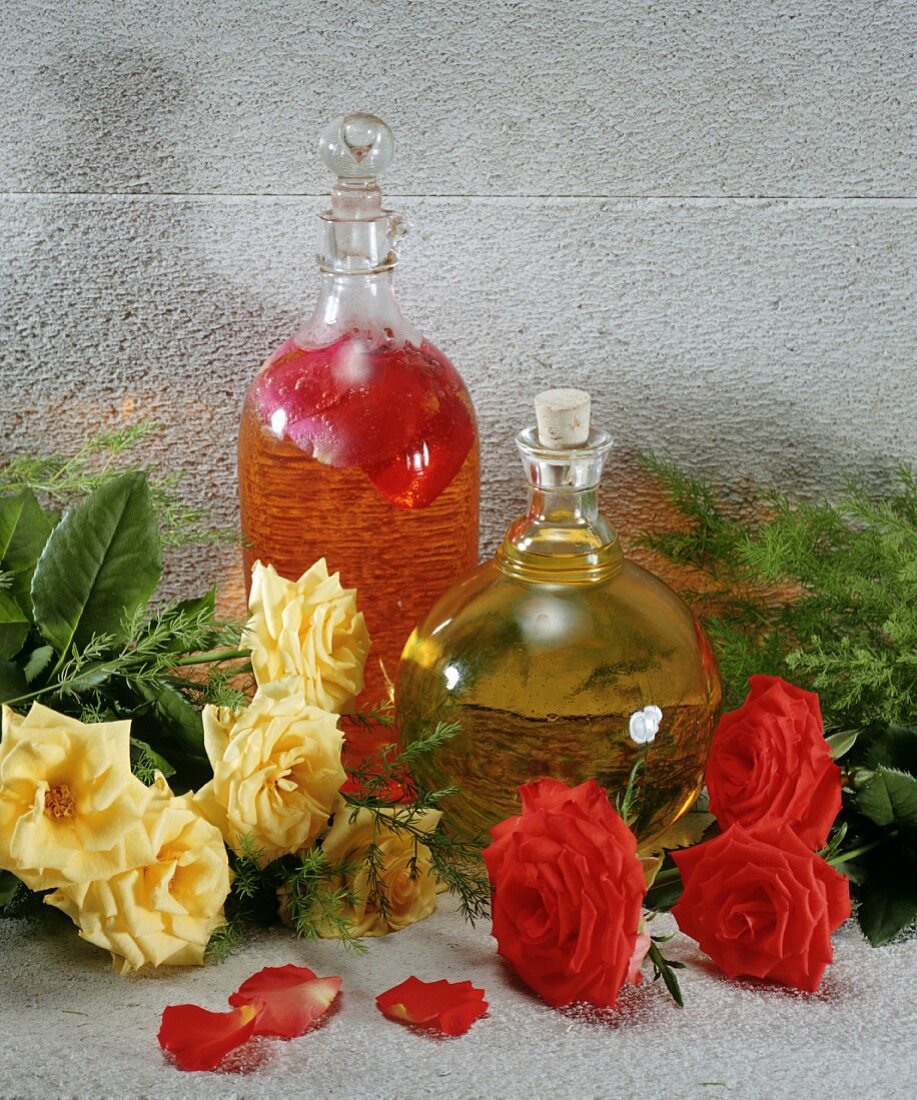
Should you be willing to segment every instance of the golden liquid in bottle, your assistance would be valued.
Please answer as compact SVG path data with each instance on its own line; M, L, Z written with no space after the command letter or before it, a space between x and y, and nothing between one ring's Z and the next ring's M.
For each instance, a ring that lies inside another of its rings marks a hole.
M361 702L373 706L386 696L387 688L379 661L393 677L406 638L444 591L477 562L479 450L476 438L456 476L431 504L418 508L399 507L387 501L362 469L332 467L316 460L287 439L278 439L256 413L250 400L243 413L239 446L239 476L246 579L255 560L273 564L281 575L297 579L317 558L325 557L330 571L339 571L343 585L356 588L359 609L364 612L372 642Z
M612 578L596 583L552 583L549 575L536 583L508 573L488 561L453 589L411 636L400 667L397 688L397 712L403 740L409 743L444 719L461 723L461 732L420 769L420 778L436 787L454 784L462 788L447 808L450 827L486 836L488 828L520 810L517 786L548 775L572 784L595 778L613 796L623 794L635 762L644 761L637 777L635 832L643 843L662 832L690 807L699 792L721 701L720 682L709 643L688 609L668 587L640 567L626 561ZM629 727L631 714L649 705L660 707L663 717L654 741L644 745L634 742Z

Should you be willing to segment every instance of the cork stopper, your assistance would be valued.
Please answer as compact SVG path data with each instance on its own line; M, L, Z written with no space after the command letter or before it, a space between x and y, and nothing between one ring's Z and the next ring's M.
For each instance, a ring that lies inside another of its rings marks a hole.
M570 448L584 445L589 437L591 397L588 392L570 388L548 390L535 397L535 405L539 441L542 446L552 448Z

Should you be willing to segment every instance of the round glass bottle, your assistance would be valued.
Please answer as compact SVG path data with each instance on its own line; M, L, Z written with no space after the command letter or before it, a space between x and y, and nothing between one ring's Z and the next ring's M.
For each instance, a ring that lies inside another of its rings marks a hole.
M296 579L320 556L357 593L374 644L366 670L365 700L378 701L385 689L379 658L393 674L408 632L455 579L478 561L479 447L474 409L456 368L400 312L392 286L397 246L406 226L402 218L383 209L377 178L390 164L394 147L389 127L371 115L350 115L331 124L322 135L320 150L324 163L337 176L328 212L322 215L321 291L313 316L265 362L250 388L243 413L239 444L239 476L246 585L255 559L273 564L281 575Z
M547 775L575 784L593 777L613 795L623 792L638 759L634 829L643 843L660 834L691 806L699 792L721 701L721 686L712 650L695 616L667 585L623 556L617 535L598 509L598 485L612 441L605 431L588 429L589 394L567 390L540 395L539 425L518 433L517 442L529 484L528 512L511 525L494 559L469 572L435 606L409 638L400 663L396 687L396 714L404 743L410 743L442 721L459 722L461 731L419 769L422 780L438 788L454 784L461 789L448 808L452 826L478 834L519 810L516 786Z

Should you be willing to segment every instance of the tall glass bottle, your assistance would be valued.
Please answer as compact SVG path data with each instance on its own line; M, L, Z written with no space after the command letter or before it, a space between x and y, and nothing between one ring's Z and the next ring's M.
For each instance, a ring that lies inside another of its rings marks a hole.
M444 719L460 722L460 733L419 770L423 779L437 788L454 784L462 788L449 807L450 823L473 833L483 832L519 808L516 786L547 775L575 784L593 777L614 795L622 793L637 762L634 830L643 842L661 833L691 806L700 789L721 699L721 686L711 648L697 620L678 596L655 576L624 558L615 531L598 509L598 485L612 441L607 432L589 429L589 394L561 389L538 397L539 423L516 436L530 490L527 513L512 524L494 559L471 571L442 598L412 634L404 650L396 684L396 715L403 739L408 744Z
M450 361L401 314L392 286L397 244L406 229L402 218L383 209L377 178L390 165L394 145L389 127L371 115L355 114L332 123L323 133L319 147L324 163L337 177L328 211L322 215L321 290L313 316L267 359L250 387L243 413L239 444L239 475L246 583L254 560L272 563L283 576L296 578L320 556L348 587L356 587L374 645L366 671L365 699L377 701L385 691L379 658L392 675L409 632L453 581L478 561L479 446L474 410L464 384Z

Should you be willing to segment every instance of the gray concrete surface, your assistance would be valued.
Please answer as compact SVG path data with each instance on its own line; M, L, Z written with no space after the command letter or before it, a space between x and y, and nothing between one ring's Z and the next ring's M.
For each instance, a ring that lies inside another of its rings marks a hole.
M392 122L398 143L389 201L414 221L399 276L404 309L460 366L478 406L484 440L484 547L491 549L519 504L521 488L510 440L535 390L559 379L590 388L618 444L607 500L639 515L645 489L630 460L634 449L650 446L716 478L773 480L812 496L861 475L881 487L894 463L914 460L917 216L912 55L917 16L911 3L625 3L621 0L497 3L224 2L205 5L22 0L3 4L0 177L0 451L73 448L91 427L144 417L166 425L145 456L189 471L188 495L213 504L220 522L236 521L234 452L238 406L259 363L307 311L318 283L312 258L328 187L311 149L323 121L349 108L372 108ZM208 550L177 559L168 586L187 593L216 576L239 585L234 555Z
M120 978L111 969L107 956L77 940L65 922L0 922L0 980L3 1041L0 1062L0 1097L260 1098L264 1097L367 1098L426 1097L525 1100L535 1097L618 1097L625 1100L726 1097L759 1100L911 1097L917 1066L913 1038L917 1015L913 989L917 942L873 950L847 925L835 937L835 960L816 995L721 979L680 934L666 949L690 964L682 974L686 1008L678 1010L658 983L627 992L614 1012L552 1011L507 975L486 929L466 926L447 899L432 919L371 944L363 957L330 943L302 944L282 930L263 934L222 965L191 971L172 969L147 977ZM269 1041L240 1058L241 1074L186 1074L167 1064L155 1040L163 1006L191 1001L217 1011L240 982L256 969L288 961L345 978L339 1010L318 1031L288 1043ZM412 974L424 979L471 980L486 991L490 1012L463 1038L438 1041L385 1020L374 1006L374 996ZM661 918L659 928L672 929L670 918Z
M391 120L401 142L391 190L418 195L793 195L896 196L913 194L912 53L917 14L908 0L850 4L839 0L740 0L734 3L636 0L499 0L483 5L476 0L392 0L370 4L349 0L224 0L200 5L178 0L8 0L3 4L8 71L0 107L10 123L0 161L0 185L11 191L266 193L325 193L327 184L319 165L301 152L327 120L360 104Z

